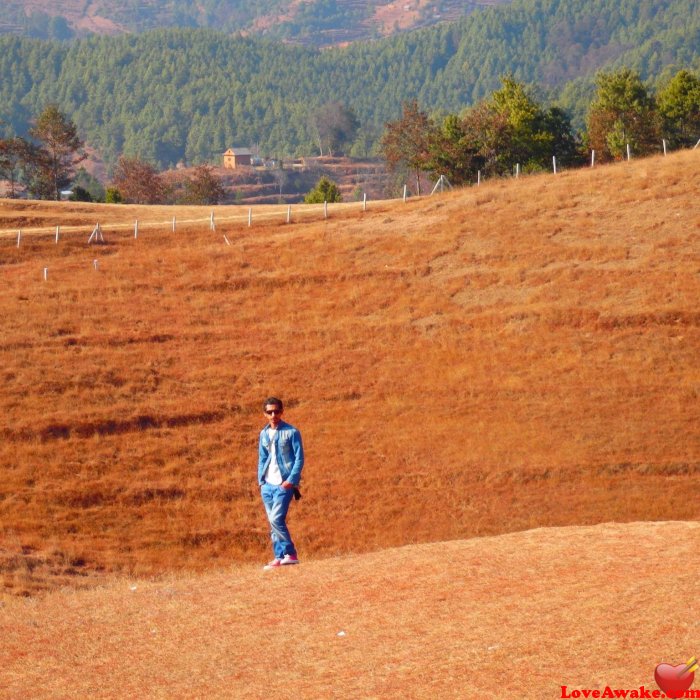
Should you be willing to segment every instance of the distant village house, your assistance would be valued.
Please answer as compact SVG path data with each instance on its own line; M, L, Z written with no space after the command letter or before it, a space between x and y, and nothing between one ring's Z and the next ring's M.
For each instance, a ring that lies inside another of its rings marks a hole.
M229 148L223 155L223 167L229 169L235 169L244 166L251 166L252 162L252 153L249 149L241 148Z

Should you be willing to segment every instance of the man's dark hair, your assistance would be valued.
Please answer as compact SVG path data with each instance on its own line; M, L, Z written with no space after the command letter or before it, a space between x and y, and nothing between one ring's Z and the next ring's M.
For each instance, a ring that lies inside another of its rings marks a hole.
M273 397L268 397L263 403L263 410L265 410L268 405L274 405L278 407L280 411L284 411L283 402L279 398Z

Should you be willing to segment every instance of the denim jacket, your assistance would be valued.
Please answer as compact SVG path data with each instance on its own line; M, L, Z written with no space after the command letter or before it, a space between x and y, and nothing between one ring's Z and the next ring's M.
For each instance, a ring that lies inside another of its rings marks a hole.
M283 421L278 424L275 437L277 460L283 480L288 482L298 487L301 479L301 473L304 463L304 455L301 436L300 432L293 426ZM265 484L265 474L271 458L270 441L267 425L260 433L259 442L258 484Z

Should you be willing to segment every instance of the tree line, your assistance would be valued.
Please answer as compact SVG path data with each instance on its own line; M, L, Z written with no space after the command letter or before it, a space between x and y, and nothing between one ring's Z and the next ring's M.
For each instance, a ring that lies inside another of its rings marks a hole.
M461 185L475 181L480 173L486 176L501 176L511 173L519 165L524 173L551 169L553 157L563 166L580 166L588 161L592 150L600 163L625 158L628 147L638 156L659 152L665 140L669 148L691 147L700 142L700 77L686 70L680 70L658 94L654 94L635 71L625 68L617 71L599 73L596 83L597 89L587 114L587 131L576 132L567 113L558 107L545 107L537 101L526 85L509 76L502 78L502 87L460 114L448 114L440 120L433 118L414 100L404 103L402 117L387 123L381 142L382 151L390 169L415 178L417 193L421 194L421 173L446 176L452 185Z
M257 146L265 156L292 157L328 149L328 142L319 146L317 116L326 105L341 104L358 126L342 143L330 145L333 151L359 157L377 154L385 123L399 116L404 102L414 98L436 114L457 111L477 103L498 88L501 74L541 90L541 99L565 109L576 129L584 129L587 109L595 89L595 75L600 69L615 70L626 65L658 89L681 68L700 71L700 15L695 0L514 0L511 4L486 8L459 21L374 42L361 42L344 48L321 51L254 38L232 37L208 30L159 30L137 35L89 38L66 42L0 37L0 136L27 135L33 118L48 104L55 103L74 120L82 137L113 168L121 154L143 158L163 168L177 164L211 163L230 146Z
M423 173L446 177L453 186L473 182L479 173L489 177L508 175L517 165L526 173L550 168L554 156L561 166L579 166L588 161L590 151L595 150L599 162L624 158L629 147L639 157L659 151L663 140L671 148L691 147L700 141L700 77L685 69L679 70L657 94L649 88L636 71L627 68L598 74L595 93L586 116L587 130L576 131L568 114L558 106L544 106L527 85L510 76L501 77L501 87L476 104L460 112L437 117L422 109L416 99L403 103L402 117L385 123L380 149L391 171L414 177L419 195ZM9 181L11 197L20 183L33 197L59 199L63 188L72 183L76 199L103 199L108 202L216 204L224 198L224 188L209 166L201 164L190 178L180 181L177 186L168 185L154 164L135 156L120 155L113 172L111 186L99 198L79 183L86 173L76 177L76 166L85 158L76 125L53 103L43 110L29 131L30 139L18 136L0 139L0 178ZM317 116L316 126L319 143L328 149L352 137L357 125L350 113L337 104L331 104ZM338 201L340 194L333 182L320 182L306 201Z
M20 187L28 192L32 198L60 200L66 187L72 186L70 198L79 201L104 201L108 203L119 203L123 202L143 204L177 203L186 204L218 204L226 193L220 179L215 176L210 166L198 165L191 177L179 181L176 185L168 184L154 165L137 157L120 156L114 171L111 185L106 189L83 170L76 172L76 166L86 158L83 141L79 138L75 124L54 104L50 104L42 111L29 131L29 138L18 136L0 139L0 179L7 180L10 198L18 196Z

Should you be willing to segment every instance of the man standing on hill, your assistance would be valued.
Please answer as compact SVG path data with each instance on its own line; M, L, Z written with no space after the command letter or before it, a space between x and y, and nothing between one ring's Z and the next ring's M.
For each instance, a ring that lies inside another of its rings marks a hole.
M304 456L301 435L296 428L282 420L283 404L279 398L269 397L264 401L264 411L269 423L260 433L259 440L258 481L261 488L262 499L270 526L274 559L263 568L270 569L299 563L296 550L286 524L286 517L292 498L301 498L298 488L304 463Z

